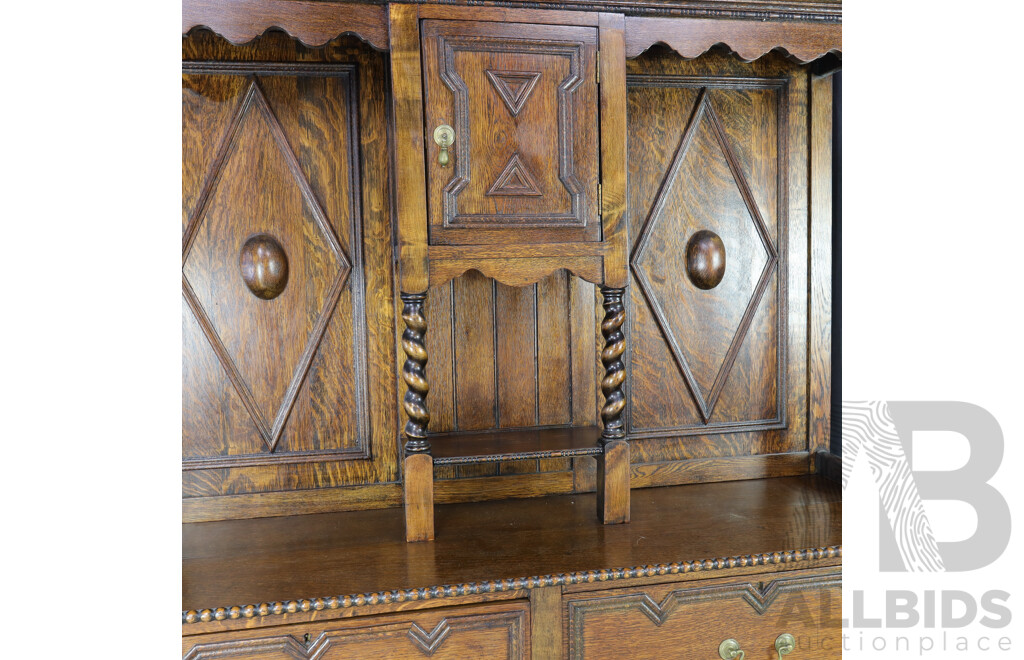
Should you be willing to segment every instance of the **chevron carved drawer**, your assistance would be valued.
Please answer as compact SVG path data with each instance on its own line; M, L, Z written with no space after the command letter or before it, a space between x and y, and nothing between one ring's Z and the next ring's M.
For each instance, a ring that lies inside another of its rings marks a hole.
M472 658L476 660L519 660L529 657L529 613L525 604L514 602L501 605L434 609L421 612L358 618L338 622L301 624L249 631L188 637L183 640L183 659L188 660L222 659L241 660L327 660L358 658L416 659L430 657L438 660Z
M799 571L782 574L751 576L751 580L703 581L698 584L667 584L567 595L564 599L568 658L697 658L711 660L721 657L719 649L723 642L731 639L749 660L767 660L779 657L776 645L783 635L792 635L791 658L840 658L842 654L839 620L841 613L841 578L839 573Z

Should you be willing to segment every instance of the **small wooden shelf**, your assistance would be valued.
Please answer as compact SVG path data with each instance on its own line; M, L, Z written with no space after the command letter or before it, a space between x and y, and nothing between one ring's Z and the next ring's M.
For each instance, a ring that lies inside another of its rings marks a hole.
M599 440L602 430L597 426L496 430L480 432L460 432L429 435L434 465L468 464L511 460L591 455L600 455L602 450Z

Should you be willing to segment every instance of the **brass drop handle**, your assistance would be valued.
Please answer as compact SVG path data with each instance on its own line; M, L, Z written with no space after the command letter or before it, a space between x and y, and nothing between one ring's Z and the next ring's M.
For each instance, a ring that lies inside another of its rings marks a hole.
M788 654L795 650L795 638L790 633L783 633L775 640L775 648L778 653L778 660L782 660L783 656Z
M722 660L744 660L745 656L745 652L740 648L740 644L734 639L730 638L723 641L719 647L719 655Z
M433 133L433 138L436 144L440 145L440 150L438 158L438 163L442 168L447 167L450 161L449 148L455 141L455 133L452 127L446 124L437 127Z

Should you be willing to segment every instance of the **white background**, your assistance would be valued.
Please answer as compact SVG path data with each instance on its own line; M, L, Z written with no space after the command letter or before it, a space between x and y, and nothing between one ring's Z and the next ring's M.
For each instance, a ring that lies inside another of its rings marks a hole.
M1019 82L1021 9L1010 2L969 4L859 1L844 7L843 398L849 400L961 400L981 405L994 415L1003 429L1006 449L1002 467L991 483L1007 497L1015 523L1024 524L1022 417L1024 407L1021 308L1024 303L1024 213L1020 204L1024 186L1024 131ZM910 638L914 658L1024 658L1024 586L1019 579L1020 535L1015 533L1003 557L987 569L966 573L920 574L878 573L877 497L866 470L856 475L844 497L844 615L850 616L850 590L865 590L868 615L882 616L881 593L886 589L934 590L961 589L979 595L990 588L1008 591L1015 622L1001 632L975 626L956 633L971 638L1009 636L1012 651L917 654L915 642L922 634L941 637L941 631L911 630L880 633L891 640L898 632ZM965 507L941 509L925 503L940 540L954 541L972 535L976 517ZM915 439L915 454L955 469L967 458L954 437ZM846 652L848 658L908 657L906 653L870 651L874 633L865 631L865 652ZM983 11L982 17L964 18L963 11ZM850 648L858 649L860 639L854 634Z
M5 657L157 657L178 657L180 602L180 290L178 264L180 178L179 7L171 1L142 3L11 3L5 7L6 51L3 93L2 181L3 397L4 562L1 574ZM1022 406L1021 287L1024 258L1020 54L1021 11L1011 3L953 4L859 0L847 3L844 19L844 397L848 399L952 399L977 403L997 416L1007 440L1003 466L993 483L1009 499L1014 516L1024 517L1021 469ZM875 494L847 492L844 515L844 587L878 591L885 588L1009 590L1016 621L1005 633L1014 640L1015 658L1024 650L1024 594L1013 559L1021 554L1017 534L1000 563L971 574L878 576ZM946 512L939 533L967 537L974 517ZM848 657L894 657L898 654L852 654ZM944 657L989 657L972 653Z

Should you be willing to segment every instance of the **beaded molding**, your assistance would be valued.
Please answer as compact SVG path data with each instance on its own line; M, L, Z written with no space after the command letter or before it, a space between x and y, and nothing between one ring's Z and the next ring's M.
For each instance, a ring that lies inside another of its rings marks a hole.
M678 562L627 568L593 570L542 576L526 577L410 589L401 589L363 594L282 601L252 605L222 607L183 611L181 620L184 624L279 615L290 613L353 608L363 606L445 598L554 586L559 586L617 580L765 565L783 564L842 557L842 545L809 549L774 552L732 557Z

